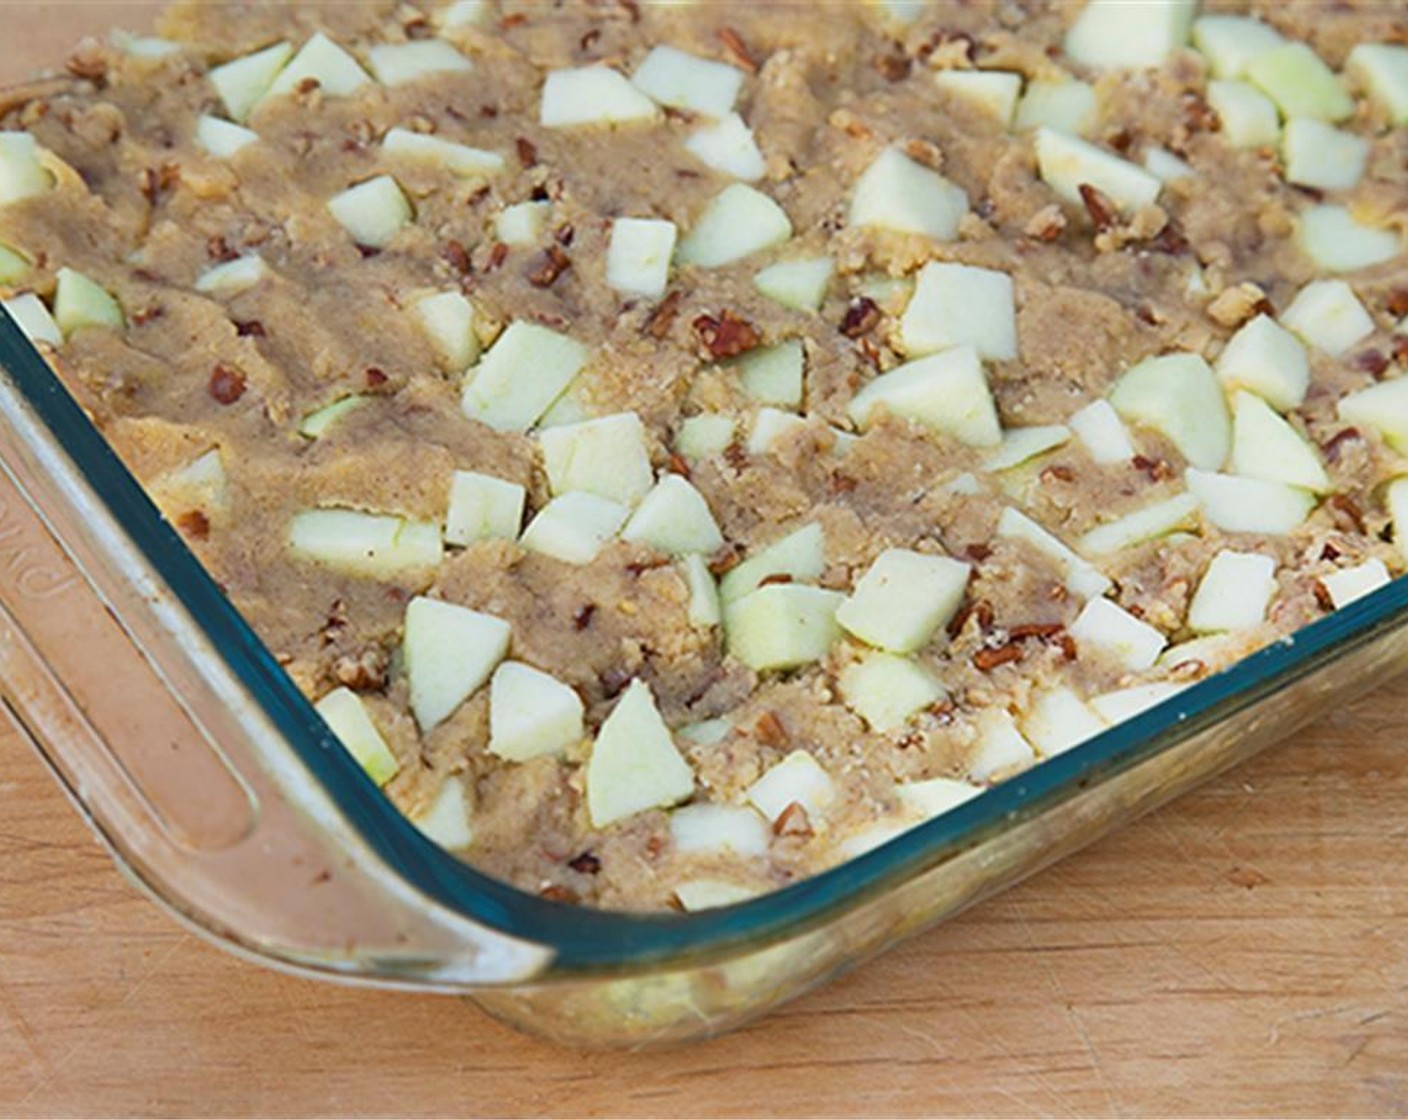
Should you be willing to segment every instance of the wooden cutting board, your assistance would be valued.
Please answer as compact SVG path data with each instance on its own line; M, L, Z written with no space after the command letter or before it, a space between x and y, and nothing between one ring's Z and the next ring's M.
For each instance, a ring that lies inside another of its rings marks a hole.
M581 1054L548 1047L493 1023L464 1000L359 991L290 978L229 958L178 927L120 877L29 748L0 728L0 1114L780 1115L1408 1114L1408 685L1395 686L1350 708L1229 776L739 1034L692 1048L654 1055ZM62 54L81 29L141 20L146 4L35 5L0 2L0 84Z

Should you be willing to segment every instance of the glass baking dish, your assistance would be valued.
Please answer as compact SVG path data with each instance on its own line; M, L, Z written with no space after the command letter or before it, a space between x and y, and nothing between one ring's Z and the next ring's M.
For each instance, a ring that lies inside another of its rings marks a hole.
M530 895L488 878L426 840L389 802L337 742L15 325L0 311L0 696L5 714L35 746L126 872L182 921L215 942L267 965L347 982L468 994L492 1015L573 1045L636 1045L683 1040L728 1030L1047 865L1408 667L1408 581L1397 581L1154 708L838 868L773 894L724 909L685 915L637 915L584 910Z

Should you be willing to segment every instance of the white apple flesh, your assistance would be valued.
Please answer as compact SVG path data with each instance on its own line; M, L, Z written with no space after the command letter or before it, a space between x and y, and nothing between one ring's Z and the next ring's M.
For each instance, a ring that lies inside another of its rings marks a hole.
M849 224L854 227L868 227L923 236L942 241L953 240L957 236L960 222L969 209L968 197L964 190L935 171L916 162L895 147L888 147L872 162L856 183L849 214Z
M1317 280L1303 287L1281 317L1282 324L1306 341L1332 357L1339 357L1364 338L1373 333L1376 325L1349 285L1341 280Z
M315 709L333 734L376 785L383 786L399 771L399 763L370 717L361 698L347 687L341 687L328 693L315 705Z
M542 126L554 128L650 123L659 120L660 112L655 103L618 72L604 65L549 71L543 87L539 119Z
M490 685L489 714L490 718L489 751L499 757L517 762L548 756L560 756L582 741L584 734L584 706L576 691L551 675L522 662L504 661L494 670Z
M842 633L834 616L843 598L839 592L795 584L775 584L762 587L738 599L724 602L724 627L728 654L758 672L794 668L823 659Z
M800 805L806 812L813 826L817 827L837 796L836 783L810 752L799 749L793 751L762 774L745 792L745 796L768 821L774 823L794 804Z
M705 268L721 267L786 241L792 236L793 227L785 211L770 197L747 185L736 183L726 188L710 202L679 245L677 256L678 262Z
M619 531L629 515L629 510L626 506L591 493L574 491L555 498L530 521L519 542L526 549L574 565L588 565Z
M894 548L881 553L857 582L854 590L837 611L836 619L845 630L864 642L892 652L911 653L923 647L954 617L964 597L971 570L968 564L947 557Z
M1109 599L1099 598L1090 600L1068 630L1079 648L1093 648L1109 656L1125 670L1137 672L1152 667L1167 642L1162 632L1127 611Z
M666 808L689 798L694 790L694 773L675 746L648 685L639 679L632 681L602 725L591 752L586 769L587 804L592 826L599 829L653 808Z
M911 658L875 651L843 668L836 683L843 703L864 720L873 731L883 734L903 726L916 714L945 698L945 690L931 674Z
M907 354L914 357L971 344L981 358L999 361L1014 360L1019 354L1012 278L1005 272L945 262L930 262L920 270L914 294L900 322L901 339Z
M1273 557L1257 553L1243 553L1225 549L1214 556L1200 582L1189 607L1187 621L1189 628L1198 634L1249 629L1261 623L1276 587L1275 575L1276 563Z
M410 707L422 732L428 732L447 718L489 679L491 673L507 653L512 634L511 625L503 619L454 604L419 596L411 600L406 609L402 652L409 689Z
M405 194L392 176L382 175L353 186L331 198L326 207L359 247L385 248L399 231L414 220L414 211Z
M723 546L724 539L703 495L685 478L677 474L664 474L649 493L644 497L622 531L622 539L647 545L672 555L711 554Z
M526 499L526 490L522 485L478 472L456 470L452 478L444 535L447 543L463 548L483 539L516 540L519 536Z
M538 439L551 492L556 496L575 491L591 493L627 506L633 505L648 493L654 481L644 426L635 412L622 412L577 423L556 426L540 432Z
M1230 450L1231 424L1221 387L1211 368L1201 356L1193 353L1174 353L1146 359L1125 372L1109 393L1109 402L1126 419L1153 428L1166 436L1190 463L1203 469L1216 470L1224 463Z
M519 320L510 324L471 373L462 395L462 407L467 416L500 431L526 431L568 387L589 358L587 348L565 335L539 325Z
M991 447L1001 443L1001 431L996 409L977 351L971 346L963 346L910 361L874 379L857 393L847 410L852 419L861 429L866 429L879 408L970 446Z

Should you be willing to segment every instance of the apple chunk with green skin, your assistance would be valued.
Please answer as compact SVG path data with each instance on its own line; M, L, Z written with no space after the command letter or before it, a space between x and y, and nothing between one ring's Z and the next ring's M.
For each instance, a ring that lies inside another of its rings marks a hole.
M955 614L962 601L970 574L970 565L944 556L924 554L904 549L889 549L880 554L857 583L853 592L837 611L836 619L845 630L866 643L897 653L911 653L923 647Z
M1123 423L1111 405L1106 400L1095 400L1069 417L1069 427L1084 445L1094 461L1102 465L1127 462L1134 456L1135 450Z
M285 67L280 70L269 86L266 99L297 92L306 80L313 79L323 94L329 97L344 97L371 83L371 79L352 55L321 31L317 32L306 41Z
M1066 55L1078 64L1095 69L1148 68L1160 66L1176 49L1186 44L1197 8L1196 0L1147 0L1143 3L1132 4L1119 0L1089 0L1066 33L1063 45Z
M673 555L713 553L723 546L724 539L703 495L688 481L680 475L666 473L644 498L620 534L624 540L645 544Z
M382 153L389 157L419 161L445 169L460 177L471 177L492 175L503 170L505 166L504 158L498 153L399 128L392 128L385 135L382 145Z
M1035 144L1040 177L1064 201L1083 206L1080 186L1087 185L1100 189L1122 212L1131 213L1156 202L1162 187L1160 180L1148 171L1081 138L1044 127L1036 131Z
M1012 469L1067 443L1072 437L1072 429L1062 424L1009 428L1004 432L1001 444L997 452L983 463L983 469L990 473L1000 472Z
M521 485L478 472L456 470L452 479L445 529L445 538L448 543L459 546L466 546L483 539L515 540L519 536L526 499L526 489Z
M431 38L394 44L379 44L370 48L367 54L372 72L378 81L389 87L404 85L431 75L468 72L473 69L470 61L444 40Z
M1068 631L1080 646L1091 646L1106 652L1128 671L1140 671L1152 667L1167 641L1162 633L1108 599L1099 598L1089 601Z
M1300 42L1291 42L1259 53L1249 61L1246 68L1248 77L1275 101L1286 118L1307 117L1333 122L1345 120L1354 113L1354 101L1342 87L1334 73L1310 47Z
M1272 557L1256 553L1241 553L1224 549L1213 558L1202 578L1188 610L1188 627L1196 633L1205 633L1248 629L1261 624L1276 586L1275 577L1276 562Z
M494 671L490 686L490 734L488 750L499 757L520 762L539 757L561 755L581 741L584 735L584 706L576 691L549 674L521 662L505 661Z
M322 438L345 416L367 403L370 397L354 394L333 402L308 414L299 424L298 433L306 439L314 440Z
M684 459L696 461L722 454L734 441L737 425L732 417L715 414L702 414L684 419L675 437L674 448Z
M1192 40L1198 50L1204 54L1215 77L1222 79L1238 79L1244 76L1252 59L1270 49L1284 45L1286 40L1279 31L1257 18L1244 16L1213 14L1196 19L1192 27Z
M758 671L793 668L820 660L827 654L841 632L834 616L843 598L839 592L795 584L776 584L763 587L724 605L724 626L728 652L739 661Z
M1124 373L1109 394L1109 402L1126 419L1154 428L1171 440L1183 456L1196 467L1214 471L1223 464L1230 450L1231 424L1221 387L1212 370L1200 355L1180 352L1146 359Z
M1382 229L1360 223L1347 207L1335 205L1313 206L1300 214L1296 238L1301 248L1319 268L1333 272L1350 272L1380 264L1399 255L1402 250L1399 234L1389 229Z
M468 793L461 778L452 776L445 779L434 800L421 811L411 816L412 823L428 838L449 851L463 850L471 845L473 837Z
M904 725L917 713L944 699L946 693L932 675L911 658L876 651L849 665L838 676L838 687L844 704L862 718L871 729L882 734Z
M692 626L706 628L718 625L722 620L722 608L715 579L704 556L698 553L687 553L681 558L690 595L687 613Z
M1244 388L1253 392L1281 411L1288 411L1299 406L1304 400L1310 381L1309 361L1305 349L1296 337L1265 314L1259 314L1240 328L1231 338L1217 359L1215 372L1228 389Z
M1000 361L1016 359L1018 352L1013 279L1005 272L945 262L929 262L920 271L915 292L901 320L901 338L907 355L917 356L971 344L981 358Z
M1098 525L1082 536L1078 544L1082 554L1108 555L1144 542L1169 535L1180 529L1187 528L1194 519L1199 507L1197 500L1190 494L1184 493L1139 509L1117 519Z
M651 489L653 478L643 425L638 415L632 412L623 412L578 423L561 425L540 432L538 436L550 489L555 496L575 491L589 492L625 505L633 505Z
M1337 410L1340 419L1351 424L1362 425L1378 432L1392 448L1400 453L1408 453L1408 377L1396 377L1343 397L1338 403Z
M330 212L358 246L383 249L415 216L409 201L394 178L389 175L382 175L353 186L330 199L327 205Z
M1253 394L1238 390L1233 399L1234 423L1232 470L1238 475L1275 481L1322 493L1331 489L1331 484L1317 453L1304 437L1265 402Z
M723 266L784 242L792 237L793 227L785 211L772 199L758 190L737 182L726 188L710 202L693 227L679 245L677 256L680 263L710 268Z
M739 599L760 587L768 577L785 576L793 581L802 582L818 578L825 567L825 544L823 530L819 524L810 523L777 540L724 574L719 585L721 598L726 603Z
M237 122L243 122L268 92L275 79L284 68L293 53L293 46L287 42L280 42L254 53L237 58L211 69L206 76L224 104L231 118Z
M1282 316L1282 324L1311 344L1332 357L1339 357L1375 330L1374 322L1349 285L1341 280L1321 280L1309 283L1298 293Z
M1094 88L1088 83L1071 79L1059 80L1045 80L1037 79L1028 83L1016 111L1015 129L1024 132L1046 127L1068 134L1081 135L1089 131L1096 117L1097 100Z
M677 228L673 222L653 219L617 218L612 224L606 262L606 282L609 287L624 293L656 298L662 296L668 283L670 264L676 242Z
M587 361L588 349L569 337L541 326L519 320L511 323L472 372L462 394L462 408L466 415L499 431L527 431L567 388Z
M410 706L422 731L427 733L451 715L465 700L482 686L507 652L512 632L509 623L497 617L438 600L416 597L407 605L403 651L410 696Z
M1215 473L1189 468L1185 475L1189 490L1196 497L1207 520L1224 531L1277 535L1288 534L1303 523L1315 504L1315 497L1309 491L1274 481Z
M957 237L960 222L970 207L966 191L938 173L912 160L896 147L888 147L875 159L857 181L849 213L849 226L869 227L924 236L946 242Z
M782 305L803 312L816 312L820 308L835 270L833 258L824 256L776 263L761 270L754 276L754 284L758 291Z
M1275 145L1281 134L1279 117L1275 104L1257 89L1248 83L1239 81L1215 80L1208 83L1207 101L1221 123L1220 135L1235 148L1255 148Z
M997 526L997 536L1023 542L1054 561L1062 569L1067 590L1086 598L1103 594L1111 585L1110 580L1090 563L1067 546L1059 539L1031 518L1009 506L1002 511Z
M617 533L629 515L628 507L597 495L575 490L555 498L531 520L519 541L524 548L578 566L590 563Z
M0 242L0 285L16 284L29 272L31 266L29 260L17 251L5 245Z
M694 773L677 749L658 710L649 686L639 679L633 680L601 727L586 767L587 804L593 828L601 828L650 809L668 807L690 798L694 789Z
M645 123L657 121L660 114L656 104L618 72L605 65L595 65L580 68L549 71L544 84L540 106L540 122L544 127L561 128L594 125Z
M971 446L997 446L1001 441L1001 430L994 402L977 351L971 346L963 346L911 361L874 379L857 393L847 410L852 420L863 429L867 428L879 408Z
M54 319L66 337L81 329L94 327L101 328L124 329L126 322L122 310L111 294L87 276L68 268L58 270L54 306Z
M220 159L229 159L245 147L259 140L258 134L243 126L208 115L202 115L197 122L196 133L197 142L211 155Z
M756 887L715 879L694 879L676 884L673 893L675 899L685 912L690 913L735 905L750 900L762 892Z
M1370 141L1312 118L1296 117L1286 122L1282 144L1285 178L1288 183L1323 190L1348 190L1356 186L1362 176L1368 160Z
M296 515L289 524L288 545L295 555L356 576L379 579L395 579L414 572L432 570L442 561L443 549L439 527L430 523L409 522L399 517L373 514L355 510L330 508L305 511Z
M328 693L315 705L315 709L341 744L378 786L384 785L399 771L399 764L371 719L361 698L345 686Z
M695 56L667 45L657 45L649 52L636 70L631 80L636 87L655 101L663 105L712 118L721 118L732 110L745 76L741 70L733 66Z
M413 310L420 325L443 360L447 369L454 373L462 372L479 357L479 342L474 329L474 307L460 292L446 291L422 298L413 305Z
M799 749L793 751L762 774L745 792L747 799L771 822L775 823L794 804L799 805L806 811L813 824L817 824L836 798L837 792L833 779L808 751Z
M768 346L754 348L731 364L737 369L742 387L751 398L765 404L794 408L801 406L804 393L805 356L802 341L794 339Z
M1349 53L1345 68L1367 91L1371 98L1385 109L1390 123L1397 125L1408 124L1408 47L1394 44L1360 43Z

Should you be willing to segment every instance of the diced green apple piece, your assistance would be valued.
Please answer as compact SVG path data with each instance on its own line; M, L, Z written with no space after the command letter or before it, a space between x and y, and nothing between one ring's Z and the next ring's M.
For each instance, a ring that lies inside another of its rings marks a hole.
M445 169L460 177L488 176L501 171L505 168L504 158L497 153L397 127L387 131L382 143L382 152L389 157L419 161Z
M1408 124L1408 47L1396 44L1361 43L1350 52L1345 68L1368 93L1371 98L1385 109L1390 123L1396 125Z
M1304 437L1262 399L1245 391L1237 391L1233 396L1234 426L1232 458L1231 462L1233 473L1247 477L1271 480L1321 493L1332 488L1318 454Z
M531 520L519 541L524 548L575 565L589 564L618 532L630 513L626 506L591 493L576 491L557 496Z
M946 692L930 673L911 658L883 652L873 652L850 664L838 676L838 686L841 697L846 706L862 718L871 729L882 734L904 725L911 717L943 699Z
M1036 695L1020 721L1020 727L1026 739L1045 757L1057 755L1101 733L1105 728L1104 721L1070 688L1058 685L1047 689Z
M732 110L745 76L737 67L698 57L667 45L657 45L648 53L636 70L631 80L635 87L660 104L712 118L721 118Z
M882 552L857 582L854 590L837 611L836 619L844 629L864 642L895 653L911 653L921 648L952 619L962 601L970 574L970 565L953 559L896 548Z
M907 355L918 356L963 345L972 345L980 357L992 360L1013 360L1018 354L1014 292L1011 277L1005 272L945 262L929 262L920 271L915 292L901 320L901 338Z
M703 495L685 478L676 474L664 474L640 503L621 533L622 539L648 545L673 555L697 554L711 554L723 546L724 539Z
M733 732L733 725L728 718L718 717L683 725L676 729L676 736L691 744L702 746L711 746L719 744Z
M520 320L511 323L472 372L462 394L462 407L466 415L499 431L527 431L568 387L589 358L587 348L565 335L539 325Z
M1003 509L996 527L997 536L1024 542L1054 561L1063 571L1066 587L1075 594L1088 598L1101 595L1111 586L1110 581L1091 564L1031 518L1015 509L1008 507Z
M739 599L760 587L771 576L785 576L800 582L816 579L825 567L823 530L819 524L810 523L774 542L725 573L720 582L720 595L725 604Z
M1286 122L1282 144L1284 175L1288 183L1323 190L1348 190L1357 185L1366 167L1371 143L1365 138L1337 129L1321 120L1305 117L1295 117Z
M1319 268L1333 272L1349 272L1383 263L1399 255L1402 250L1401 238L1396 231L1361 224L1346 207L1335 205L1318 205L1301 212L1297 237L1301 247Z
M683 419L674 441L674 449L686 459L695 461L712 457L722 453L735 440L736 422L732 417L714 414L703 414Z
M606 284L615 290L654 299L663 295L668 282L670 265L676 242L677 228L673 222L653 219L618 218L613 221L606 262Z
M756 415L746 445L747 453L755 456L765 454L773 450L778 443L806 429L807 423L803 417L771 407L762 407Z
M0 285L9 285L17 283L29 272L31 265L29 260L20 252L0 243Z
M298 427L298 433L305 438L315 440L321 438L340 420L353 411L367 403L368 397L354 394L337 400L306 415Z
M1088 83L1072 79L1060 80L1037 79L1029 82L1017 107L1015 125L1018 131L1030 131L1044 127L1073 135L1082 135L1089 131L1095 122L1097 105L1094 87Z
M1196 0L1145 0L1134 5L1120 0L1089 0L1066 33L1063 45L1066 55L1078 64L1095 69L1140 69L1160 66L1176 49L1186 44L1197 7Z
M370 78L353 56L324 33L318 32L307 40L285 67L273 79L266 96L271 98L295 92L309 79L315 80L324 96L339 97L348 96L370 82Z
M180 43L157 36L137 36L120 29L114 29L108 37L113 46L133 58L148 60L157 60L171 57L183 50Z
M1122 211L1129 213L1155 203L1163 186L1158 178L1142 168L1078 137L1043 126L1036 131L1035 144L1040 176L1061 199L1077 205L1083 205L1079 187L1086 185L1099 189Z
M1134 456L1135 451L1127 430L1112 406L1106 400L1095 400L1069 417L1069 426L1085 446L1094 461L1102 465L1127 462Z
M743 389L753 399L762 403L790 408L800 407L803 399L805 359L803 343L794 339L749 351L734 363Z
M489 0L453 0L438 11L434 17L436 24L442 29L452 29L476 26L484 21L491 11Z
M409 689L410 707L422 732L428 732L442 722L489 679L490 675L507 654L513 629L504 619L446 602L418 596L409 602L405 616L405 630L402 650Z
M807 813L813 825L817 824L835 800L837 793L835 782L810 752L799 749L793 751L762 774L745 792L746 797L770 822L775 823L794 804L800 805Z
M970 344L914 360L874 379L856 394L847 412L861 429L867 428L879 408L971 446L995 446L1001 443L1001 431L996 408L977 351Z
M1250 62L1258 55L1266 51L1283 45L1286 41L1279 31L1257 18L1248 16L1210 14L1197 19L1192 26L1192 40L1197 49L1204 54L1215 77L1230 80L1243 78Z
M327 204L329 210L359 247L384 248L401 229L412 222L414 214L411 204L395 179L389 175L382 175L353 186L331 198Z
M1286 118L1309 117L1332 122L1344 120L1354 113L1354 102L1324 61L1306 43L1290 42L1258 53L1246 63L1246 75L1276 102Z
M445 529L445 539L448 543L463 547L484 539L516 540L519 536L526 499L526 489L521 485L478 472L456 470L452 479Z
M555 496L574 491L585 491L628 506L633 505L650 491L654 477L645 440L645 430L639 416L633 412L623 412L572 424L560 425L540 432L538 436L550 489Z
M955 240L962 219L970 207L964 190L935 171L912 160L896 147L887 147L869 166L856 183L849 214L849 224L854 227L870 227L919 235L942 241Z
M684 148L713 170L745 182L753 182L762 178L766 170L766 164L752 131L737 113L728 113L719 120L695 129L685 141Z
M679 246L678 257L680 263L709 268L723 266L788 240L792 235L792 225L783 209L770 197L744 184L732 184L711 201Z
M340 687L328 693L314 707L333 734L378 787L384 785L399 771L399 763L370 717L361 698L347 687Z
M1309 361L1304 347L1296 337L1265 314L1259 314L1240 328L1228 342L1216 361L1216 371L1223 384L1230 390L1243 388L1255 393L1282 412L1297 408L1303 401L1310 381Z
M1247 82L1232 80L1213 80L1208 83L1207 96L1208 104L1217 114L1221 124L1220 135L1232 146L1238 148L1256 148L1276 145L1281 134L1279 115L1275 104L1259 90Z
M214 512L223 511L228 501L228 478L219 449L213 448L190 462L165 473L148 483L147 489L160 508L173 511L178 505Z
M617 71L604 64L571 69L549 70L544 83L540 108L540 122L544 127L563 128L590 125L607 125L652 122L659 118L659 110L654 102Z
M716 879L694 879L676 884L673 894L680 906L689 913L732 906L749 900L761 893L758 888Z
M771 841L771 831L757 811L749 807L709 803L686 805L670 814L671 836L675 852L684 855L729 855L746 858L762 857L767 854Z
M967 777L972 783L985 784L1000 781L1030 766L1035 760L1035 752L1032 746L1021 733L1010 713L999 709L991 709L983 713L979 723L979 735L967 765Z
M1068 631L1080 647L1089 647L1104 651L1127 670L1138 672L1152 667L1167 642L1162 632L1105 598L1096 598L1089 601Z
M551 203L546 201L527 201L505 207L497 216L495 222L496 237L502 243L513 246L531 246L540 243L543 238L552 209Z
M409 522L399 517L373 514L347 509L328 508L305 511L295 515L290 524L288 542L294 554L352 575L380 579L394 579L411 572L432 570L442 561L443 549L439 528L431 523Z
M392 44L377 44L367 51L371 71L378 81L389 87L399 86L433 75L469 72L472 68L471 61L442 39L431 38Z
M878 8L886 20L899 27L910 25L933 6L934 0L869 0L873 7Z
M820 308L835 269L833 258L825 256L777 263L760 270L754 278L755 287L763 294L786 307L805 312L815 312Z
M1229 632L1224 632L1192 638L1166 648L1155 665L1157 669L1177 670L1181 667L1197 668L1200 673L1219 671L1248 653L1244 640ZM1093 706L1099 698L1091 701Z
M413 306L413 310L422 328L433 344L451 373L462 373L479 357L479 342L474 327L474 309L468 298L456 291L445 291L418 300Z
M965 803L983 792L981 787L956 779L940 777L895 785L895 791L901 805L907 814L927 820L932 819Z
M196 127L196 140L209 154L219 159L229 159L246 146L257 141L259 137L257 133L243 126L206 114L198 119Z
M1203 469L1215 470L1223 464L1230 450L1231 424L1221 387L1211 368L1201 356L1193 353L1174 353L1146 359L1125 372L1109 393L1109 402L1126 419L1153 428L1166 436L1190 463Z
M1161 147L1151 147L1146 150L1144 157L1144 167L1164 183L1168 183L1183 179L1194 177L1196 173L1195 169L1186 161Z
M261 256L251 254L214 265L203 272L197 277L193 285L194 290L201 293L226 298L230 298L254 286L271 273Z
M1391 578L1387 568L1379 558L1372 558L1352 568L1340 569L1320 577L1320 581L1326 588L1336 609L1340 609L1389 583Z
M580 383L573 382L553 403L538 421L536 427L540 431L555 427L581 423L591 419L592 415L582 397Z
M1337 408L1339 418L1349 423L1363 425L1377 432L1399 453L1408 453L1408 377L1399 376L1370 386L1340 399Z
M999 71L961 70L939 71L935 76L935 83L943 91L974 105L990 116L1005 129L1010 128L1014 119L1017 102L1022 90L1022 76L1016 73Z
M1097 555L1108 555L1147 541L1167 536L1190 525L1199 509L1197 500L1190 494L1184 493L1153 504L1093 528L1083 535L1079 542L1080 552Z
M504 661L494 670L490 685L490 730L488 750L500 758L521 762L540 757L561 755L582 741L584 734L584 705L576 691L551 675L522 662Z
M724 624L728 653L756 671L793 668L823 659L841 633L834 616L843 598L839 592L795 584L775 584L762 587L724 605Z
M124 329L126 321L120 306L110 293L87 276L69 268L59 268L54 303L54 319L66 337L83 328L101 328Z
M34 293L26 292L9 299L0 300L0 305L11 317L24 335L33 343L44 342L55 347L62 346L63 334L46 305Z
M1190 467L1186 473L1188 489L1197 498L1206 520L1224 531L1274 535L1288 534L1302 524L1316 503L1312 492L1278 482L1209 472Z
M1134 718L1186 689L1188 684L1180 682L1156 682L1129 687L1095 696L1089 702L1090 707L1109 725L1113 726Z
M434 800L420 812L411 817L412 823L428 838L449 851L458 851L469 847L473 839L468 792L462 778L452 776L445 779Z
M1242 553L1224 549L1214 556L1202 578L1188 610L1187 624L1196 634L1249 629L1261 624L1276 586L1275 575L1276 563L1273 557L1257 553Z
M1393 480L1386 489L1385 497L1392 524L1393 541L1400 554L1408 561L1408 477L1400 477Z
M211 69L207 76L233 121L244 122L254 108L265 96L293 53L293 46L287 42L280 42L256 52L235 59Z
M1341 280L1319 280L1307 284L1297 295L1281 317L1283 325L1331 357L1340 357L1354 345L1375 331L1374 322L1349 285Z
M638 679L632 681L600 729L586 769L587 803L592 825L598 829L653 808L665 808L689 798L694 790L694 773L675 746L648 685Z
M1007 429L1004 433L999 451L983 463L983 470L990 472L1001 472L1021 465L1032 459L1067 443L1072 437L1072 430L1064 425L1056 424Z
M704 556L699 553L688 553L681 557L690 597L686 613L691 625L700 628L708 628L720 624L722 620L722 608L716 581Z

